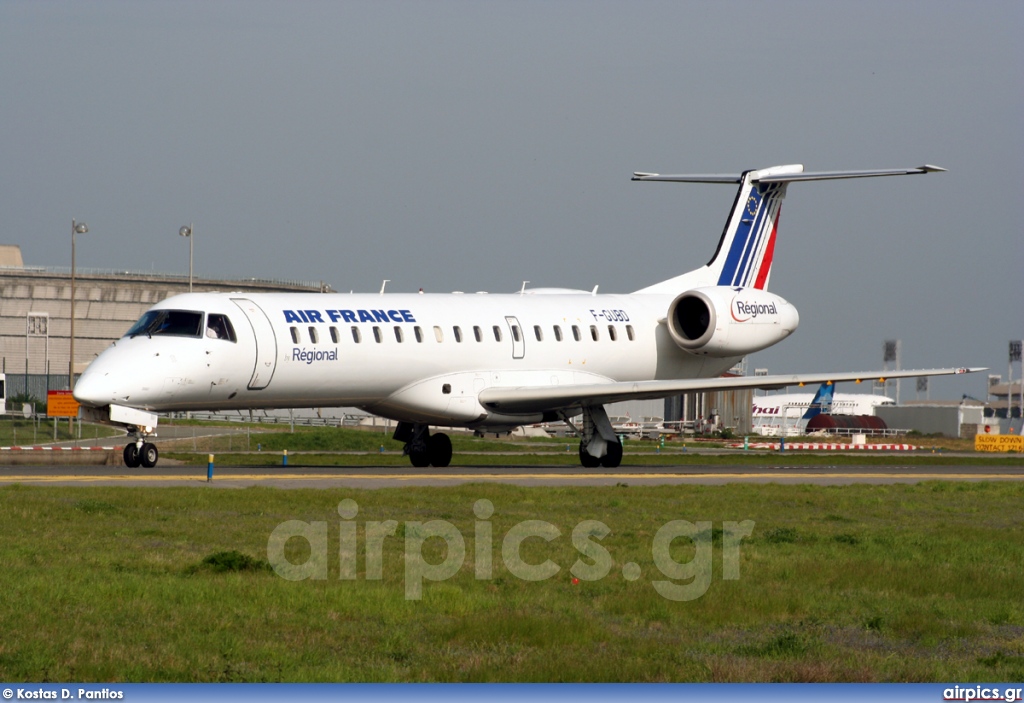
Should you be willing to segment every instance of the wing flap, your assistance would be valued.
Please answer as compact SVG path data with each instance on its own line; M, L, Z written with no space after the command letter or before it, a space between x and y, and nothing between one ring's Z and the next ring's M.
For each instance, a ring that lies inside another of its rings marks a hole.
M481 391L478 398L481 404L493 411L511 414L544 412L583 406L599 405L628 400L658 399L687 392L729 390L752 388L769 390L792 386L827 383L872 381L889 379L962 374L982 371L986 368L951 368L945 369L882 371L855 373L728 377L655 381L615 382L567 386L493 387Z

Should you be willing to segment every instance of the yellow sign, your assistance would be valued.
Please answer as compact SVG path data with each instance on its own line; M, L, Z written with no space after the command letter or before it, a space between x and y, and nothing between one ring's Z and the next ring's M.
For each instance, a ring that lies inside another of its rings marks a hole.
M74 398L71 391L48 391L47 396L47 417L77 417L79 412L79 403Z
M975 438L975 450L987 452L1024 452L1024 435L994 435L978 434Z

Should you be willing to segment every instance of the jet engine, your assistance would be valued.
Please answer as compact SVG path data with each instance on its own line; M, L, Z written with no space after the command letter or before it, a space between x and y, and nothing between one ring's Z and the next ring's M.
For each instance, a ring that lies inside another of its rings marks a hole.
M766 348L789 336L798 326L799 316L795 307L782 298L761 289L716 286L692 289L677 296L669 306L666 322L671 337L679 347L693 354L720 357L740 356Z

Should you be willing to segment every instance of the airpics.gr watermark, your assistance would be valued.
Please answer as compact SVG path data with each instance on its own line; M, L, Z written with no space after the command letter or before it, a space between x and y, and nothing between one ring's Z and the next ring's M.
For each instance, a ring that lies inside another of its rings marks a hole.
M404 539L405 598L409 600L421 600L424 581L442 581L453 577L466 563L466 541L458 528L446 520L404 521L401 538L396 519L363 523L365 580L382 580L384 543L387 538ZM673 520L660 526L650 545L654 564L664 579L652 580L651 584L661 596L674 601L691 601L703 596L712 580L712 521ZM277 574L290 581L328 579L329 522L290 520L277 525L267 541L267 559ZM548 558L539 563L527 563L521 556L522 543L536 537L549 543L563 536L561 528L544 520L525 520L512 527L501 539L500 552L503 565L511 575L525 581L543 581L556 575L563 568ZM568 568L573 577L582 581L596 581L609 576L616 562L601 542L612 530L600 520L582 520L571 531L571 543L581 556ZM474 502L473 567L476 580L493 579L495 540L491 519L495 508L488 499ZM339 580L357 579L358 504L346 498L339 503ZM722 579L740 579L740 541L752 534L755 522L723 521L721 531ZM430 564L423 557L423 543L435 537L446 542L446 555L440 563ZM298 537L309 544L309 556L302 564L293 563L286 558L286 543ZM685 562L674 561L669 550L676 539L689 539L695 546L693 558ZM623 579L637 581L643 572L639 564L629 561L621 566Z

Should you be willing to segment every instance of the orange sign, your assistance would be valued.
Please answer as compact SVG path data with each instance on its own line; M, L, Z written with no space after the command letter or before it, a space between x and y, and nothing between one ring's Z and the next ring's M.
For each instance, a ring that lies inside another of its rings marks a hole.
M47 396L47 417L77 417L79 412L79 403L74 398L71 391L48 391Z
M975 450L989 452L1024 452L1024 435L976 435L975 440Z

